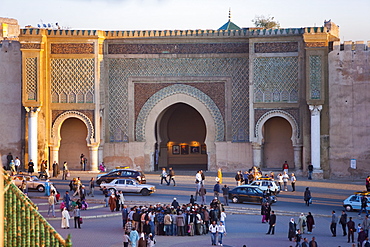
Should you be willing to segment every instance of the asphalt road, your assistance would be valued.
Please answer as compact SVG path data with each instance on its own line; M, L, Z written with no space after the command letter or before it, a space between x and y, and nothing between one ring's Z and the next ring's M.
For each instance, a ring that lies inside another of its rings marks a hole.
M296 246L291 242L287 239L288 221L292 216L297 220L300 213L311 211L315 218L316 224L313 235L315 235L320 247L325 246L329 247L346 246L352 246L347 243L347 238L342 236L341 227L337 227L337 237L332 237L329 229L331 212L335 209L340 216L343 200L355 191L364 190L364 181L333 180L313 181L298 177L296 192L283 192L279 194L277 203L272 208L277 213L277 220L276 235L265 235L268 228L268 224L262 224L259 213L260 205L247 203L239 204L230 203L230 207L226 209L227 216L226 225L228 234L224 239L224 246L257 246ZM112 213L106 208L102 207L103 197L100 191L96 190L95 201L90 204L92 208L86 211L82 211L82 215L85 219L81 229L60 229L60 219L48 218L50 222L62 236L72 235L73 246L122 246L122 223L119 214ZM147 174L147 183L156 185L157 189L156 193L146 197L139 195L125 195L126 201L132 205L148 205L158 203L171 203L175 196L180 203L187 203L191 194L195 192L195 177L191 174L176 175L176 186L159 185L159 174ZM202 246L211 246L209 235L189 237L174 237L157 236L157 246L163 247ZM37 203L42 214L46 216L46 197L42 198L43 193L31 192L30 197ZM213 186L215 182L215 173L208 173L206 179L206 188L208 193L207 202L209 203L213 196ZM310 187L313 198L313 203L310 207L304 206L303 192L306 187ZM69 181L63 181L59 179L51 179L63 195L68 186ZM72 177L79 176L86 186L90 178L97 174L81 173L72 173ZM232 188L236 185L232 174L225 174L223 182ZM347 216L353 216L356 224L361 222L356 212L349 212ZM303 237L312 237L310 234Z

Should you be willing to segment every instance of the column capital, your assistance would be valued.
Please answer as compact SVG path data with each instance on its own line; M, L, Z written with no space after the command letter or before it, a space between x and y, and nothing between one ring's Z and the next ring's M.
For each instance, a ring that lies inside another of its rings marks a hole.
M314 116L320 114L320 112L322 109L322 105L309 105L309 110L311 111L311 115Z

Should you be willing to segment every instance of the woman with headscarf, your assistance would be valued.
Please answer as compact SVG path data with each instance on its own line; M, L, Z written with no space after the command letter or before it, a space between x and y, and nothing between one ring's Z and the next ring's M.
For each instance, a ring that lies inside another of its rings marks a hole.
M307 222L307 226L308 234L311 234L315 224L314 218L311 213L312 212L308 212L308 215L306 216Z
M113 192L109 198L109 201L108 201L110 208L111 212L114 212L115 208L116 210L117 199L114 193Z
M288 237L289 241L293 241L291 240L294 239L296 235L296 223L294 222L294 218L291 218L290 222L289 223Z
M69 229L70 225L69 224L70 216L68 211L66 207L65 206L62 212L62 218L61 227L64 229Z

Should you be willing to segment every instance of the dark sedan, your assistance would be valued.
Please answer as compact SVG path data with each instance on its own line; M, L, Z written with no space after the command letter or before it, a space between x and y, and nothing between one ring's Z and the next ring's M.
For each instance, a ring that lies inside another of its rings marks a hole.
M268 198L264 195L263 191L258 188L249 186L250 185L243 185L235 188L230 191L229 192L229 198L233 203L252 202L257 203L261 203L265 200L270 202L272 203L276 202L276 197L274 196L270 196L270 198Z
M119 170L114 170L104 175L98 176L96 180L96 182L99 186L102 182L109 183L115 179L129 178L134 179L139 183L141 184L145 184L146 182L145 174L141 171L134 170L130 169L117 169Z

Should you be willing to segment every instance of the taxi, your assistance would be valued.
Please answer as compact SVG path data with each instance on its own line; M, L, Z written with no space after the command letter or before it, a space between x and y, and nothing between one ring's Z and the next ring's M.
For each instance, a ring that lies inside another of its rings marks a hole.
M343 201L343 207L344 207L346 211L360 210L361 208L361 200L363 196L367 196L367 201L368 199L367 206L368 207L370 207L370 202L369 198L370 196L370 192L366 191L359 191L361 192L356 192Z

